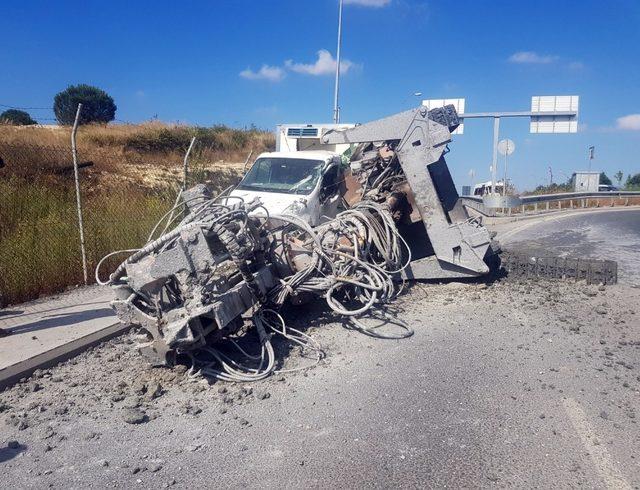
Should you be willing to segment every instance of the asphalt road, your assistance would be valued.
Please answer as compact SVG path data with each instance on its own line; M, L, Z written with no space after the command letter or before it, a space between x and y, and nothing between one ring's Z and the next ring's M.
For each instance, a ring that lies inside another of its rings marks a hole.
M520 283L506 279L488 284L415 285L397 301L397 314L415 328L415 336L401 341L379 341L345 328L318 303L289 312L288 321L314 335L328 351L326 361L305 373L289 374L246 386L212 384L171 371L148 368L131 348L129 337L114 340L0 394L1 437L0 462L4 486L24 488L124 487L128 488L199 487L299 488L304 487L452 487L637 488L640 484L640 433L637 422L640 393L640 324L636 310L640 300L640 290L624 284L601 289L558 282ZM302 362L294 351L284 358L287 365ZM133 405L143 423L129 424Z

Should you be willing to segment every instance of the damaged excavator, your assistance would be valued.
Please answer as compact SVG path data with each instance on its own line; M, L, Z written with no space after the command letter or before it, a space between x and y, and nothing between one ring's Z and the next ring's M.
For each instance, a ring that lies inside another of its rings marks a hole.
M115 296L112 305L122 323L139 327L144 336L137 348L155 364L173 365L182 355L204 374L228 381L248 381L264 378L277 370L270 335L279 334L322 357L321 347L307 334L286 326L278 311L286 302L301 303L321 295L333 311L348 318L356 328L368 334L388 338L403 338L413 333L409 326L385 313L385 307L398 293L398 283L408 279L438 279L476 277L488 274L497 260L497 251L486 228L462 208L444 157L453 132L460 122L453 106L429 110L422 107L341 131L330 131L323 135L324 144L353 144L349 165L339 186L344 210L314 228L294 213L271 214L259 200L247 202L226 192L214 198L202 184L183 192L175 207L169 211L152 232L147 244L140 249L115 252L132 254L103 283L99 279L99 264L95 275L99 283L112 285ZM375 311L401 328L400 335L381 334L361 321ZM259 340L260 354L248 354L236 341L245 333L245 319L252 318ZM231 342L249 364L238 363L220 344Z

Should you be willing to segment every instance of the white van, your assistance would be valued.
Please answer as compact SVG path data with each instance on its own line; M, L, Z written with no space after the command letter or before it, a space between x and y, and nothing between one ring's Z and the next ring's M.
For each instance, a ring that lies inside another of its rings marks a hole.
M258 197L270 214L293 214L302 218L312 226L316 226L325 220L336 216L340 202L340 185L343 179L343 172L340 155L330 151L319 150L315 151L285 152L270 152L260 154L251 168L230 195L242 197L246 202Z

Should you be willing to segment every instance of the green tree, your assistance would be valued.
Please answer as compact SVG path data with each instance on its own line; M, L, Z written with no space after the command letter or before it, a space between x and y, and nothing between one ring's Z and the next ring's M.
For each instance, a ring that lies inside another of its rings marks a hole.
M600 185L609 185L609 186L613 185L611 180L610 179L605 173L606 172L601 172L600 177Z
M14 125L28 125L37 124L37 121L33 120L30 115L26 112L21 110L13 109L8 109L0 114L0 122L2 122Z
M629 175L626 182L625 188L631 190L640 189L640 173L638 173L633 175Z
M74 122L78 104L82 102L82 108L79 123L84 124L95 122L106 123L114 119L117 108L112 97L102 90L92 86L81 84L82 85L70 86L65 90L57 94L54 99L54 111L56 118L61 125L72 125Z
M620 188L623 177L623 173L620 169L614 176L618 184L618 188L619 186Z

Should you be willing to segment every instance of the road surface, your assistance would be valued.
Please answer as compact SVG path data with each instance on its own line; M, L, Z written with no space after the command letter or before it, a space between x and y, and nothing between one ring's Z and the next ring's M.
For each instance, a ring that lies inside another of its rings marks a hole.
M640 486L640 432L637 425L640 403L640 290L627 284L604 288L545 281L525 283L504 279L486 284L416 284L396 302L397 315L414 326L415 336L401 341L379 341L348 329L319 302L288 312L290 325L304 328L325 346L327 359L306 373L279 375L252 385L212 384L179 371L149 368L132 349L130 336L115 339L60 366L47 370L0 394L1 439L0 462L4 486L22 488L117 487L121 488L200 487L298 488L303 487L543 487L632 488ZM281 345L279 351L287 366L303 362L295 350L284 356Z
M588 258L617 260L619 264L619 278L624 283L634 283L640 281L640 208L616 208L587 212L580 211L548 216L541 219L526 220L497 227L501 232L499 238L502 245L508 249L528 251L533 255L541 255L578 256Z

